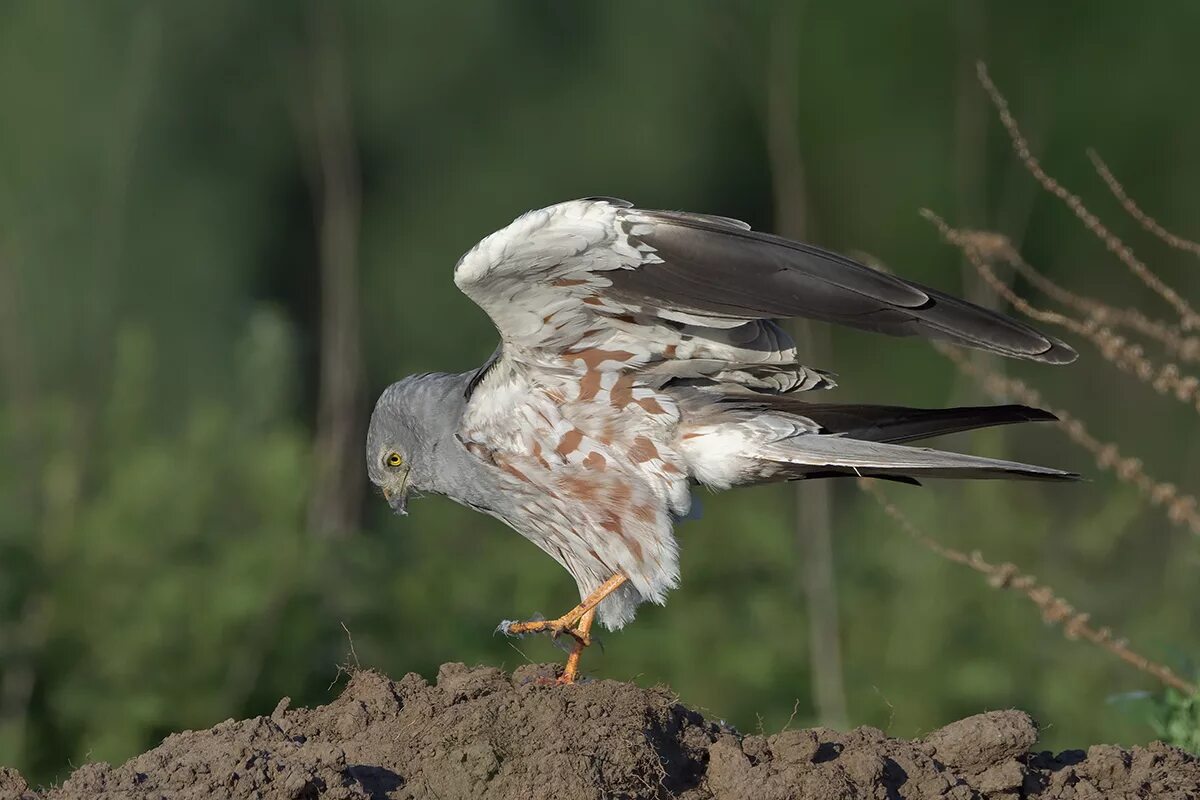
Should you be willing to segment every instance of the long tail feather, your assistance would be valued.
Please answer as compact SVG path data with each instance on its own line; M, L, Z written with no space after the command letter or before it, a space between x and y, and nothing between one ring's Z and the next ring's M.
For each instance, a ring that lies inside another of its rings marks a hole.
M763 446L756 456L782 466L778 477L799 478L823 476L831 471L842 474L851 473L869 477L901 476L916 479L931 478L978 479L999 478L1056 481L1071 481L1080 479L1078 474L1041 466L888 443L855 439L837 435L806 434L781 440Z
M1054 422L1058 418L1046 411L1022 405L1008 405L925 409L896 406L828 404L811 403L794 396L776 395L753 399L759 408L779 411L810 419L828 433L844 434L855 439L891 443L901 443L981 428L1027 422Z

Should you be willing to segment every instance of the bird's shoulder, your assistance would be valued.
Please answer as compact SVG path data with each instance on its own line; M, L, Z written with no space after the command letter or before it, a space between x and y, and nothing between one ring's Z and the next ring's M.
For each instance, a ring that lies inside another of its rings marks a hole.
M619 214L631 204L607 198L587 198L568 201L525 212L508 225L485 237L459 259L454 271L455 284L470 296L486 292L497 283L515 279L525 280L532 273L611 265L595 263L598 258L611 259L618 255L631 262L641 261L636 249L619 254L614 250L607 253L624 237L619 225Z

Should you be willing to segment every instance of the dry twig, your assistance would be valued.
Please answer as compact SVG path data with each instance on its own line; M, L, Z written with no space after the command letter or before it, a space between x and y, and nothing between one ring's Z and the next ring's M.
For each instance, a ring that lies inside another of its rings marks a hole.
M1200 535L1200 512L1196 511L1200 504L1194 496L1181 492L1174 484L1159 481L1147 474L1140 459L1123 456L1116 444L1100 440L1089 432L1083 422L1064 409L1048 405L1039 392L1018 379L1008 377L973 361L957 348L942 342L932 341L932 346L966 375L972 378L990 395L999 402L1015 401L1047 410L1058 418L1060 428L1071 441L1091 454L1098 468L1113 472L1123 482L1135 487L1153 508L1163 507L1170 522L1187 527L1192 533ZM870 255L864 255L863 262L883 272L892 273L887 265Z
M1022 258L1018 257L1009 261L1012 267L1036 288L1051 298L1085 315L1098 324L1118 328L1125 328L1162 344L1171 355L1188 362L1200 362L1200 338L1183 334L1177 326L1149 317L1136 308L1115 308L1095 299L1079 295L1057 284Z
M351 632L344 622L340 622L340 626L345 633L348 643L349 649L344 661L336 666L336 672L327 689L327 691L331 689L343 675L352 677L362 669L353 640Z
M875 499L886 513L912 538L942 558L972 569L985 576L989 585L997 589L1009 589L1023 595L1039 607L1045 623L1060 626L1065 637L1072 640L1083 639L1105 650L1130 665L1188 696L1200 693L1200 688L1179 676L1167 666L1153 662L1131 649L1126 641L1115 637L1109 628L1092 626L1089 614L1079 611L1053 591L1051 587L1041 584L1032 576L1024 573L1013 563L991 564L977 551L968 554L945 545L923 532L892 503L874 481L859 478L858 485Z
M1200 362L1200 338L1182 334L1177 326L1147 316L1137 308L1119 308L1108 305L1096 299L1077 294L1059 285L1022 258L1018 257L1009 260L1010 265L1038 290L1050 298L1084 315L1100 324L1118 328L1126 328L1164 345L1168 352L1184 361Z
M1166 230L1152 217L1143 211L1128 195L1122 185L1094 149L1088 149L1087 153L1097 172L1127 213L1146 230L1173 248L1200 256L1200 243L1180 237Z
M1047 174L1036 157L1032 153L1004 97L992 81L983 62L978 62L977 69L979 80L996 108L1001 122L1008 133L1018 157L1038 183L1048 192L1061 199L1075 215L1133 274L1170 304L1180 316L1184 330L1200 329L1200 318L1185 299L1164 282L1089 210L1078 196L1068 190Z
M951 346L935 342L934 347L961 371L978 381L987 393L999 400L1016 400L1024 404L1045 409L1059 418L1060 427L1072 442L1089 452L1100 470L1113 472L1121 481L1135 487L1152 507L1163 508L1168 518L1173 524L1185 526L1195 534L1200 535L1200 516L1197 499L1193 496L1182 492L1173 484L1159 481L1147 474L1140 459L1123 456L1116 444L1101 441L1089 432L1083 422L1066 410L1047 405L1039 392L1017 379L1005 376L979 365Z
M1160 394L1170 395L1200 411L1200 378L1182 373L1178 365L1171 363L1159 364L1145 356L1143 348L1111 330L1094 316L1082 322L1064 314L1035 307L996 276L990 265L991 260L998 258L1015 265L1026 263L1003 236L989 232L961 231L953 228L927 208L922 214L936 225L944 238L958 247L990 286L1022 313L1036 320L1061 326L1091 341L1108 361L1152 387Z

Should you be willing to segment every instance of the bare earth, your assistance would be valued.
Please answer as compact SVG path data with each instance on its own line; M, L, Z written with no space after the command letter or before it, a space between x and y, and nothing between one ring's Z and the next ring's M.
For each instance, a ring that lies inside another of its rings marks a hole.
M156 748L116 768L102 763L82 766L60 787L34 792L15 771L0 769L0 799L57 800L76 798L530 798L582 800L588 798L753 798L760 800L847 798L1082 798L1200 798L1200 760L1162 743L1129 750L1103 745L1056 755L1030 752L1038 738L1035 722L1021 711L994 711L955 722L918 741L897 740L866 727L843 733L827 729L787 730L770 736L742 735L681 705L669 691L606 680L565 687L546 685L555 667L524 667L509 675L492 668L446 664L433 685L414 673L396 682L371 671L357 672L337 701L314 709L289 709L285 699L271 716L221 723L210 729L172 735Z

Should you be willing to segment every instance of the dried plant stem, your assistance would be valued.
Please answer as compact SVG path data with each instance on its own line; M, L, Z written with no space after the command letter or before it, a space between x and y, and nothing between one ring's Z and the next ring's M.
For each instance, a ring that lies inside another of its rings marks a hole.
M1196 510L1200 504L1194 496L1183 493L1173 484L1156 480L1145 472L1141 459L1122 456L1116 444L1103 442L1091 434L1083 423L1067 410L1049 405L1039 392L1018 379L1009 377L974 362L956 347L935 340L931 345L952 363L964 374L976 380L985 391L998 401L1016 400L1027 405L1042 408L1054 414L1060 420L1060 427L1071 441L1091 454L1101 470L1114 472L1121 481L1134 486L1152 507L1165 507L1168 520L1174 524L1186 526L1192 533L1200 535L1200 513ZM891 273L890 267L876 258L864 254L863 261L882 272Z
M1173 248L1200 256L1200 243L1180 237L1166 230L1152 217L1140 209L1095 150L1089 148L1087 153L1097 172L1127 213L1146 230Z
M1062 200L1081 222L1123 263L1147 286L1158 294L1175 309L1185 330L1200 329L1200 318L1185 299L1163 281L1144 263L1084 205L1081 199L1048 175L1032 152L1009 108L1007 101L992 81L983 62L979 62L976 67L981 84L990 97L1011 140L1016 154L1033 177L1045 190Z
M1019 295L996 276L989 262L997 257L1014 265L1024 262L1004 237L993 233L962 231L953 228L931 211L923 210L922 214L936 225L944 238L959 248L988 284L1022 313L1036 320L1061 326L1093 342L1106 360L1155 389L1160 394L1173 396L1200 412L1200 378L1182 373L1178 366L1171 363L1159 364L1146 357L1142 347L1115 333L1094 317L1082 322L1064 314L1037 308Z
M921 530L889 500L875 482L868 479L858 479L858 485L875 499L887 515L893 519L906 534L942 558L969 568L985 576L989 585L997 589L1009 589L1025 596L1040 609L1043 620L1048 624L1061 626L1064 636L1070 640L1083 639L1109 652L1128 664L1188 696L1198 694L1200 688L1179 676L1167 666L1151 661L1131 649L1125 640L1116 638L1110 628L1093 626L1087 613L1078 611L1064 599L1056 595L1052 588L1041 584L1032 576L1024 573L1013 563L991 564L977 550L969 554L944 545Z
M1136 308L1116 308L1087 297L1080 296L1060 286L1045 276L1021 257L1009 261L1015 270L1046 295L1086 315L1098 324L1128 329L1162 344L1171 355L1188 362L1200 362L1200 337L1185 335L1180 332L1178 326L1148 317Z
M1046 276L1022 258L1008 259L1011 266L1037 289L1052 299L1095 320L1098 324L1126 328L1162 344L1173 355L1187 362L1200 362L1200 337L1182 335L1178 326L1148 317L1136 308L1115 308L1095 299L1077 294L1061 286Z
M935 342L935 348L961 371L978 381L987 393L999 400L1016 400L1027 405L1046 409L1059 418L1061 428L1071 441L1091 454L1100 470L1113 472L1123 482L1135 487L1151 506L1164 509L1168 519L1174 524L1187 527L1193 534L1200 535L1200 516L1197 498L1182 492L1173 484L1159 481L1147 474L1140 459L1123 456L1116 444L1103 442L1090 433L1082 422L1066 410L1047 405L1039 392L1017 379L1001 375L977 364L952 346Z
M1019 256L1007 238L995 233L975 231L961 231L978 239L993 240L1002 238L1014 257L1008 259L1010 265L1036 288L1050 298L1084 315L1098 325L1128 329L1162 344L1167 352L1185 362L1200 363L1200 337L1183 335L1178 326L1148 317L1136 308L1118 308L1089 297L1077 294L1059 285ZM870 254L858 253L858 259L876 269L890 271ZM924 208L921 213L938 224L938 217Z

